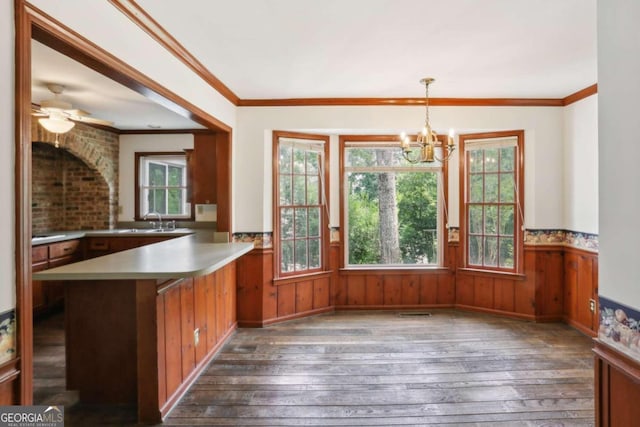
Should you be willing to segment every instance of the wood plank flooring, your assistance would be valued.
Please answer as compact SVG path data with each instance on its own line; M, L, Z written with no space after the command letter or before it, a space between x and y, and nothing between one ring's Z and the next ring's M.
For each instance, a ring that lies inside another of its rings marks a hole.
M538 324L450 310L432 310L430 316L399 316L397 312L343 312L294 321L261 329L240 329L216 357L166 419L164 425L293 426L409 426L432 425L457 426L594 426L593 377L591 339L562 324ZM131 408L108 409L75 405L66 408L67 425L131 425L135 416Z

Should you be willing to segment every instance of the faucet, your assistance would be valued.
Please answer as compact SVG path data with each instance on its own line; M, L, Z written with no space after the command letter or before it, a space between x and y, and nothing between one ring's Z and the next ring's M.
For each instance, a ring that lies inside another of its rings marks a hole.
M162 230L162 219L161 215L157 212L149 212L144 215L143 219L145 222L148 218L148 217L153 215L157 216L158 220L158 225L157 228L153 222L151 224L151 228L155 229Z

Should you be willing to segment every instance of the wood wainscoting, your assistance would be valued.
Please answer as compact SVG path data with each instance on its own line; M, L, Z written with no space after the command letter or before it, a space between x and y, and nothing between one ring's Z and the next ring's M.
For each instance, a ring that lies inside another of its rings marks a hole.
M278 322L334 310L334 301L336 285L338 278L337 264L339 247L331 244L329 254L329 270L322 273L286 279L280 279L274 280L273 267L273 248L255 249L238 260L237 287L238 308L237 309L238 323L239 327L260 327Z
M524 274L516 274L498 273L469 269L458 269L456 280L456 307L458 308L495 314L507 315L512 317L538 321L556 321L562 319L563 297L562 289L563 271L563 246L525 246L524 257Z
M598 286L598 253L567 247L564 253L564 301L563 318L565 322L586 334L596 336L599 327Z
M0 365L0 406L19 405L19 376L20 372L19 368L20 360L19 358L14 358Z
M453 307L455 300L455 281L452 273L447 268L426 271L414 270L353 270L341 272L341 278L335 294L335 309L412 309L432 307Z
M598 253L559 245L524 245L523 274L509 274L459 268L460 246L456 241L448 244L444 267L433 269L340 269L340 247L338 241L330 245L328 271L320 274L286 279L273 279L273 249L255 249L238 261L238 322L241 327L260 327L277 322L333 310L453 308L482 312L541 322L564 321L587 335L595 336L598 328L597 285ZM591 300L596 301L593 312L590 305Z
M594 348L594 368L596 425L600 427L632 427L640 424L640 407L637 403L640 399L640 363L611 348L607 345L596 340Z

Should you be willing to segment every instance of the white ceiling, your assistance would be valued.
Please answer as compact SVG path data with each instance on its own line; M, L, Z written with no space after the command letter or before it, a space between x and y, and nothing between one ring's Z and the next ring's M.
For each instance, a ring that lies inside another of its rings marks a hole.
M429 94L434 97L477 98L562 98L597 82L596 0L221 0L191 0L173 1L137 0L139 4L210 71L242 99L319 98L422 97L425 91L418 81L424 76L436 77ZM201 127L34 41L33 46L33 102L51 98L44 83L60 83L68 86L62 98L100 118L113 121L118 129L144 129L150 124L159 124L166 129L197 128Z
M436 82L430 88L433 97L472 97L562 98L597 82L596 45L596 0L232 0L190 0L176 1L136 0L139 4L217 77L242 99L325 97L422 97L424 92L418 81L423 77L436 77Z
M65 91L60 95L60 99L71 103L73 107L87 111L93 117L111 121L114 128L122 130L141 129L148 130L150 125L159 126L163 129L190 129L203 128L202 126L169 110L126 87L32 39L32 102L38 104L43 100L53 99L54 95L47 88L48 82L65 85Z

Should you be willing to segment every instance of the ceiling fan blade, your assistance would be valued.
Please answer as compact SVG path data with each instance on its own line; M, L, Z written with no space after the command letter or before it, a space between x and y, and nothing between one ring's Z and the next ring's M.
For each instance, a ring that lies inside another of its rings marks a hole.
M112 127L114 123L113 122L101 119L83 116L71 116L70 119L78 122L95 124L99 125Z
M37 116L47 116L50 114L49 113L41 109L39 105L35 104L32 103L31 106L32 115Z
M72 117L76 117L89 116L92 114L84 110L78 109L68 109L70 110L65 110L65 113Z

